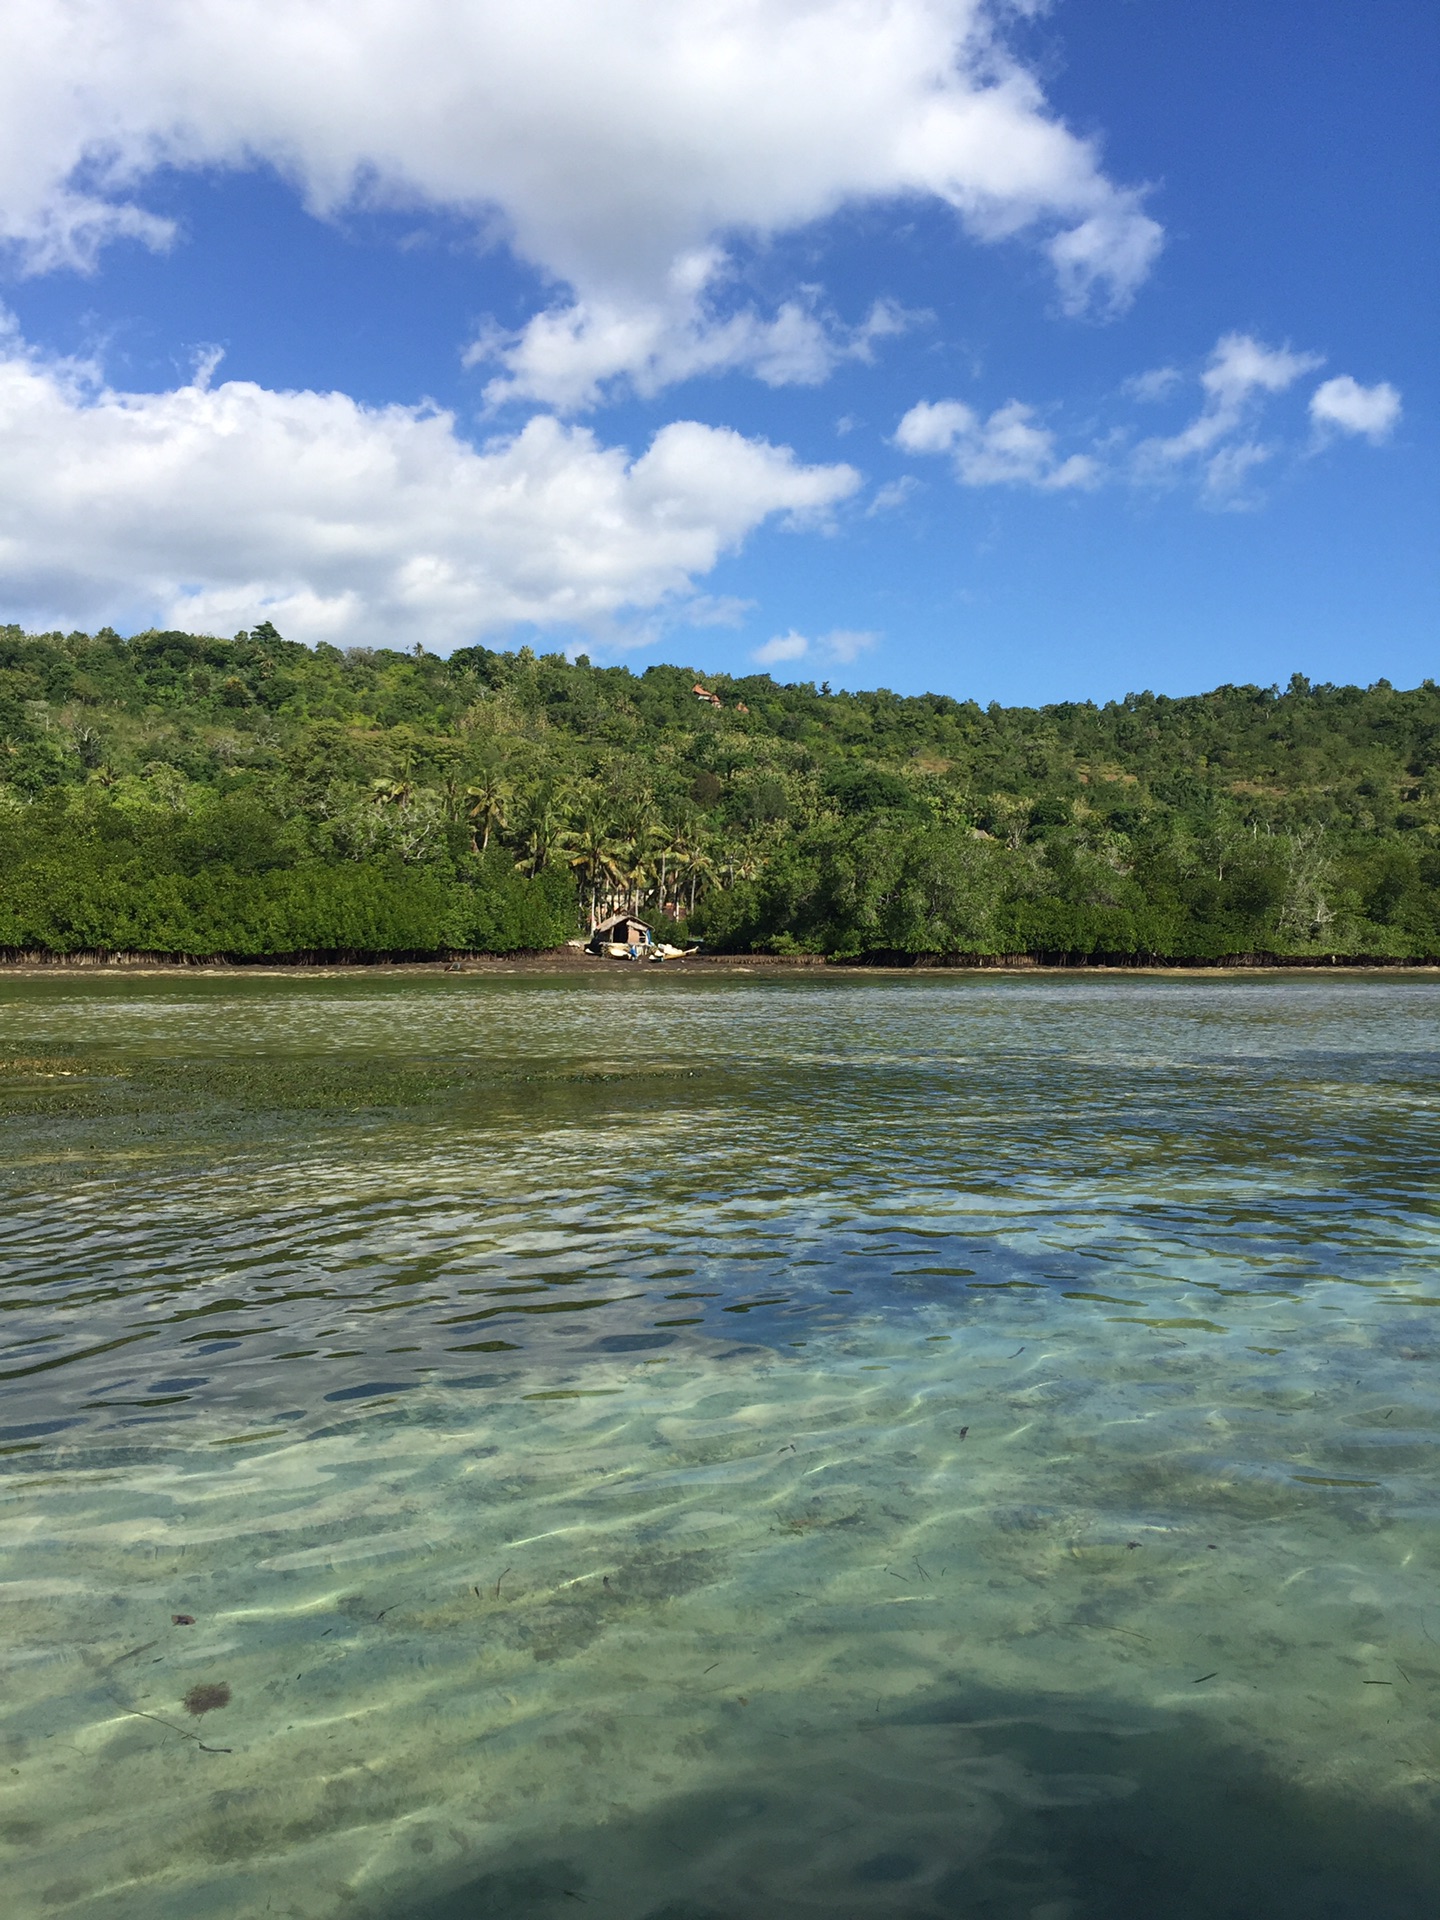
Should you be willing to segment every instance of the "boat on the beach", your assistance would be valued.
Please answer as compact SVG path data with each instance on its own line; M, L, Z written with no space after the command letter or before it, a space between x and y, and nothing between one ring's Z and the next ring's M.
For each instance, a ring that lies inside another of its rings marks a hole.
M657 964L683 959L699 949L678 947L657 939L651 927L631 914L620 913L596 925L582 949L591 956Z

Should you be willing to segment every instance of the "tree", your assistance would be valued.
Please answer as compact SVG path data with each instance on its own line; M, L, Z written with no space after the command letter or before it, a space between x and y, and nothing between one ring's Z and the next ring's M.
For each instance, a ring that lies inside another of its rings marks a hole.
M541 781L528 788L522 795L511 824L519 838L520 852L515 865L535 877L547 866L560 826L560 815L555 788L549 781Z
M492 834L504 829L511 798L510 788L503 776L500 760L494 757L488 757L481 762L464 794L467 816L472 824L472 849L482 853L489 849Z
M610 824L597 805L590 803L582 807L569 826L557 837L556 848L567 855L569 868L580 876L591 930L603 916L602 900L608 905L611 889L620 882L621 874L619 853Z

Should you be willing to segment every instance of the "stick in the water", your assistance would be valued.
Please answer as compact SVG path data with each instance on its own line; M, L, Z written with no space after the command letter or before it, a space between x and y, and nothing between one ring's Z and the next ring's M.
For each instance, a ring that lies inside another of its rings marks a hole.
M211 1747L199 1739L198 1735L161 1717L139 1709L125 1707L123 1710L136 1717L141 1717L163 1726L183 1738L194 1741L201 1751L214 1754L230 1754L234 1750L227 1748Z

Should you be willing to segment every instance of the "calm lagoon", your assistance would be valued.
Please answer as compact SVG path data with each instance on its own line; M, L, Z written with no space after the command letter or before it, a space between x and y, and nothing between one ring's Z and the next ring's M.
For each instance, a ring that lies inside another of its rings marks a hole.
M1440 982L1428 979L667 976L623 969L597 976L10 978L1 982L0 1654L5 1666L0 1808L7 1913L91 1920L543 1920L584 1911L631 1920L1317 1920L1432 1920L1439 1907Z

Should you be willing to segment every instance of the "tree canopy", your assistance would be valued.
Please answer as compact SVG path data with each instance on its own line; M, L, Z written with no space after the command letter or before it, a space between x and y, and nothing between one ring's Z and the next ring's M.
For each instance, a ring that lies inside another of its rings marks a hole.
M851 692L655 665L640 673L555 655L468 648L451 655L290 644L267 623L229 639L177 632L34 634L0 627L0 947L63 952L94 948L249 957L303 953L393 954L551 947L618 905L721 948L852 956L943 952L1206 959L1242 953L1413 958L1440 954L1440 688L1232 685L1177 699L1142 691L1117 702L1000 708L938 695Z

